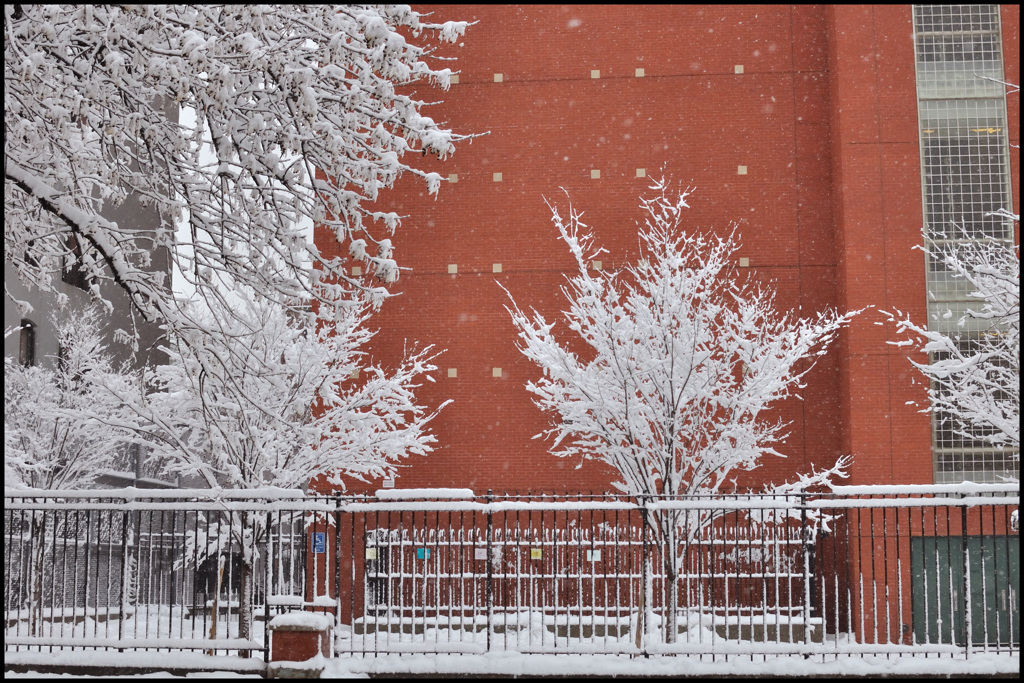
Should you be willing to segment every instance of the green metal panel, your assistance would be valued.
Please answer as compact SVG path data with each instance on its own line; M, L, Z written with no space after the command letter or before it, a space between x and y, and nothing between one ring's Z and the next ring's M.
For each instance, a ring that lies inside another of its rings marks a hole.
M970 591L971 641L974 645L1019 643L1019 536L967 536L967 554L965 558L962 536L928 537L911 538L912 598L914 638L917 643L947 643L966 644L965 564L969 567Z

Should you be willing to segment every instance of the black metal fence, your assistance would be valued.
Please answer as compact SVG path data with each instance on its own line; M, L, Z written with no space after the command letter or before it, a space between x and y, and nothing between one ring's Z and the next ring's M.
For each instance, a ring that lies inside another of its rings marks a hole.
M168 491L5 492L5 651L25 653L81 649L183 651L267 656L266 622L275 614L298 609L336 614L336 652L351 655L508 651L527 652L670 654L723 658L756 654L831 658L872 653L890 656L969 656L977 651L1019 653L1019 489L1014 485L899 487L842 487L829 494L719 496L684 500L606 496L461 498L451 491L382 492L381 498L304 497L286 492Z

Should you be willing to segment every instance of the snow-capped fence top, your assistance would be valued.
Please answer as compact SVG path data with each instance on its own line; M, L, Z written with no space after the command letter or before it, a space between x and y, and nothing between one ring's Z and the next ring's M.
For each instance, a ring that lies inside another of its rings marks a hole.
M958 484L932 485L883 485L833 486L829 491L770 495L751 493L666 496L662 495L631 496L622 494L476 494L470 489L430 488L378 490L373 496L307 494L299 490L271 487L248 489L73 489L60 490L19 488L4 488L6 502L21 509L35 509L46 502L80 504L72 501L114 499L120 501L173 502L188 506L209 502L230 505L242 502L255 506L244 509L284 509L279 503L294 504L315 503L323 510L359 511L420 510L474 510L484 512L530 510L697 509L793 509L801 507L846 507L881 501L888 507L917 506L917 501L927 501L927 505L969 506L989 503L994 495L1004 503L1017 504L1019 500L1020 482L981 484L967 482Z

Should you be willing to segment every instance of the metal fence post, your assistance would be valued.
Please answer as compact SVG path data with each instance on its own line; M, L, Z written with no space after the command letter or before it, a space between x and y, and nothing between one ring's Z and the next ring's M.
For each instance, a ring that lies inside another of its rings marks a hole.
M265 615L264 622L264 662L270 662L270 632L269 625L271 621L270 614L270 601L273 577L272 572L275 564L273 538L272 512L268 510L266 514L265 540L266 544L264 554L265 559L264 582L264 611ZM280 520L280 510L277 516Z
M342 610L341 588L342 578L342 547L341 532L342 504L340 496L336 496L334 501L335 511L334 527L335 539L334 547L335 553L334 589L335 615L334 642L331 643L332 655L337 656L336 647L340 633ZM355 560L354 556L356 551L353 543L351 548L349 561L354 564Z
M642 526L641 579L641 592L639 596L640 606L637 617L636 647L643 653L645 657L649 657L646 646L646 639L643 634L650 629L648 614L653 615L653 605L647 605L648 585L651 578L648 568L649 559L648 536L648 521L647 496L640 495L639 499L641 507ZM653 598L653 590L649 591Z
M492 546L493 538L493 512L491 505L493 498L491 489L488 489L486 500L488 505L487 514L486 548L487 560L486 600L487 620L487 651L492 651L493 619L493 559L492 554L493 550Z
M966 505L961 505L961 530L963 561L963 590L964 596L963 600L964 618L965 657L970 658L973 632L971 605L970 553L967 530L968 515ZM951 616L953 623L953 637L955 641L955 617ZM960 499L966 498L966 494L960 493ZM979 548L979 552L983 552L983 548Z
M810 639L811 591L812 571L811 573L812 558L811 541L814 535L812 529L807 526L807 496L806 489L802 488L800 492L801 535L803 558L803 635L804 646L806 646ZM810 655L806 652L803 658L808 659Z

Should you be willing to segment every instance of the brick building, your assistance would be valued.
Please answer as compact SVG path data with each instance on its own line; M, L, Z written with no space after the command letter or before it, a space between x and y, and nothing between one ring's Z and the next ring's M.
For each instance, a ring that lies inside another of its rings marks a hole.
M448 179L436 200L427 196L419 179L406 177L382 197L388 208L406 217L393 240L402 275L392 289L398 293L372 322L381 329L372 352L379 358L395 358L408 341L444 349L434 384L424 384L418 395L430 406L454 398L433 424L438 443L433 455L406 461L398 487L467 487L475 490L551 492L606 491L610 474L598 463L556 458L547 452L550 442L534 438L550 420L535 407L523 385L540 372L518 353L502 284L523 308L534 307L552 321L564 307L559 287L575 265L552 225L545 201L580 208L606 254L601 268L616 269L636 256L637 199L660 172L696 189L687 219L692 226L727 231L734 222L743 236L738 266L775 283L781 308L811 310L874 307L858 317L809 377L802 399L782 402L776 414L791 423L791 436L777 448L787 459L766 458L765 466L740 480L742 486L778 481L847 453L855 457L850 484L937 483L970 479L986 481L1014 466L1008 455L953 442L919 410L928 402L924 383L877 310L901 309L920 322L941 283L919 249L924 223L937 237L948 220L965 219L978 235L1019 240L1012 226L982 216L994 207L1019 205L1019 153L1019 98L975 73L1019 84L1019 8L1012 6L907 6L467 6L430 8L436 19L475 20L458 47L445 47L437 54L457 57L458 78L447 93L424 89L422 98L445 100L425 113L461 133L489 133L459 147L453 158L423 162Z

